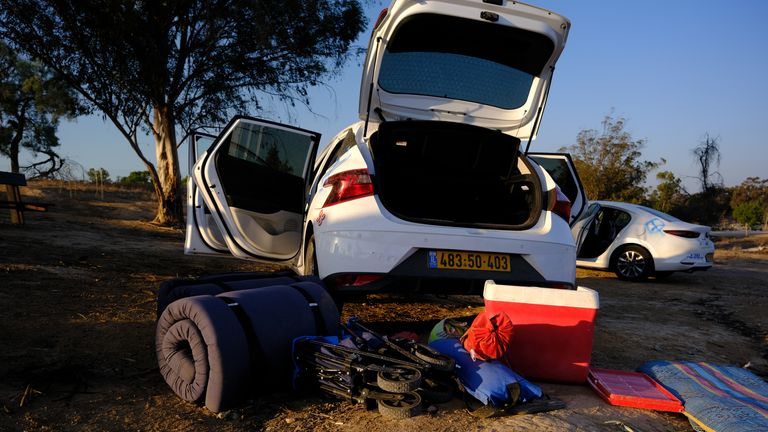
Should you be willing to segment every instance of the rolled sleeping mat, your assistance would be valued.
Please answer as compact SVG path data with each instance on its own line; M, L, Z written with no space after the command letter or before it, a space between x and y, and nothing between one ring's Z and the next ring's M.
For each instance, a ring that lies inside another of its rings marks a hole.
M170 304L158 319L156 334L156 350L160 373L171 388L182 399L203 404L214 413L233 408L243 403L248 396L290 388L292 371L291 344L296 337L310 335L337 335L339 330L339 314L332 299L321 285L315 282L306 281L285 285L279 285L229 292L214 296L204 295L180 299Z
M298 276L294 273L289 271L267 273L263 272L236 272L204 276L194 279L175 279L162 282L159 288L157 298L157 315L158 319L169 304L178 299L200 295L215 295L226 292L238 290L256 288L271 285L289 285L298 281L308 280L320 283L320 279L315 276Z

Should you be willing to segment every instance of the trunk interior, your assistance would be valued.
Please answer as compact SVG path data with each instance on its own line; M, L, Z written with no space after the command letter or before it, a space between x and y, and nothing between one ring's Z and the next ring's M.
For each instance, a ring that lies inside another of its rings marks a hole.
M497 131L465 124L431 121L395 121L382 123L369 140L375 168L374 187L383 205L392 213L401 219L424 223L463 226L484 226L506 229L524 229L536 223L540 212L542 197L539 179L527 163L527 159L519 157L520 140Z

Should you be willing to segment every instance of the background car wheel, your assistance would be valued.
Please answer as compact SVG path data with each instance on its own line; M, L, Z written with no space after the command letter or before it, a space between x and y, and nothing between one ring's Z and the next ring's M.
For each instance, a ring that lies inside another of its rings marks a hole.
M649 275L653 273L653 262L652 257L646 249L638 246L625 246L618 251L613 259L612 270L615 272L619 279L633 281L638 281L645 280Z

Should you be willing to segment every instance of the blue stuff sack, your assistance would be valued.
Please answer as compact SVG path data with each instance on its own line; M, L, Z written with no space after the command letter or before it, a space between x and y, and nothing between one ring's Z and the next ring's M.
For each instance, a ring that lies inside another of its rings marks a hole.
M431 342L429 346L444 354L454 358L456 365L456 373L466 392L485 405L491 405L495 407L502 407L511 403L525 403L542 397L542 390L537 386L529 382L503 364L497 361L473 361L470 355L463 347L459 339L438 339ZM509 394L508 385L518 383L520 390L519 398L515 402L513 395Z

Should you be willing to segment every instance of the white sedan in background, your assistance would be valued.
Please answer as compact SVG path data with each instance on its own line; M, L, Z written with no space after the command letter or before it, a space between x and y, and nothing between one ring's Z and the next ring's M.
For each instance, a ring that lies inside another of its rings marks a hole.
M572 232L577 242L577 266L613 271L621 280L645 280L648 276L663 277L677 271L689 272L707 270L713 265L714 245L710 237L710 227L688 223L660 211L639 205L619 202L593 201L580 220L573 225Z

